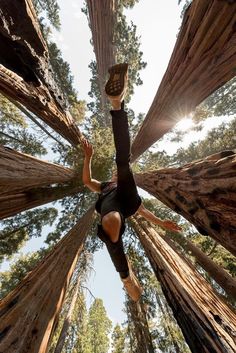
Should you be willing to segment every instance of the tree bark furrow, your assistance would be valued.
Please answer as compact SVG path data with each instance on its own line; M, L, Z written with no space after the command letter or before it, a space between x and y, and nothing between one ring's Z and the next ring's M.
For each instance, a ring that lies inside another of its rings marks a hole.
M60 242L55 247L37 267L25 277L23 281L8 295L0 302L0 330L1 334L0 347L0 352L16 353L46 353L48 344L49 338L53 329L63 302L68 285L78 258L82 250L85 236L92 222L93 206Z
M46 204L63 198L67 196L71 196L82 191L82 187L79 185L70 185L66 186L48 187L33 189L24 192L9 194L6 196L0 196L0 220L3 219L14 216L26 210Z
M31 0L20 0L16 2L6 0L2 0L0 4L0 38L1 42L0 63L0 90L2 94L14 101L19 102L41 119L74 146L78 145L82 135L76 124L73 120L70 114L66 109L66 104L54 80L52 68L50 67L49 56L46 44L41 33L36 14Z
M114 27L116 20L116 5L114 0L104 0L101 2L94 2L91 0L87 0L88 9L89 13L89 20L91 28L92 33L92 37L95 55L96 57L99 86L101 97L102 109L105 110L107 99L104 90L104 86L106 81L107 73L108 68L116 63L115 55L114 36Z
M235 331L236 315L234 311L223 302L214 292L209 284L190 266L184 261L178 255L155 231L152 227L143 222L139 216L132 219L133 226L156 274L157 278L160 282L165 296L173 311L175 317L182 330L188 344L192 352L197 353L201 352L211 353L234 352L236 348L236 340Z
M183 117L190 113L199 104L213 92L235 76L236 33L234 29L236 17L236 3L216 0L211 0L206 3L204 0L194 0L186 12L183 21L168 67L157 92L153 102L141 127L132 145L132 162L143 153L143 152L168 131Z
M170 208L184 217L194 225L201 234L210 236L226 248L236 256L236 220L235 216L236 210L236 205L235 201L236 193L236 173L235 168L236 158L236 154L226 157L224 157L227 151L224 151L216 155L207 157L201 161L192 162L182 167L176 168L153 171L136 175L135 178L137 185L157 198Z
M23 153L21 153L7 147L0 146L0 168L1 172L0 177L0 197L18 192L22 192L34 188L45 186L52 184L69 182L78 179L78 174L74 170L44 161Z

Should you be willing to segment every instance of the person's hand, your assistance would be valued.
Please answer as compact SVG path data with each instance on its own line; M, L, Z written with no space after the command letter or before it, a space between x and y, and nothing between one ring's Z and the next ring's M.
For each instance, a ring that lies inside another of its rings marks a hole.
M88 142L86 138L83 138L81 141L81 143L84 153L86 157L91 158L93 155L93 146Z
M171 221L167 220L165 221L163 221L161 227L162 227L168 230L176 232L179 232L183 229L175 223Z

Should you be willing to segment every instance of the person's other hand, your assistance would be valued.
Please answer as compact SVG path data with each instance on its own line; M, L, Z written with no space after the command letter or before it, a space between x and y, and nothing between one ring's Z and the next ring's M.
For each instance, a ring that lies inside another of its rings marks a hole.
M85 156L91 158L93 155L93 147L88 141L86 138L83 138L81 141L81 143Z
M179 232L183 229L175 223L171 221L167 220L162 222L162 227L168 230L176 232Z

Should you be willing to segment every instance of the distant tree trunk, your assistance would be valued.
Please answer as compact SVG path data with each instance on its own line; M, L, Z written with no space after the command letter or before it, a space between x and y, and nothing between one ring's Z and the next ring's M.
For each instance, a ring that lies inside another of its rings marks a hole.
M169 168L157 170L136 175L135 177L137 185L157 198L170 208L184 217L194 225L201 234L210 236L236 256L236 174L235 170L236 166L236 154L231 151L224 151L200 160L195 161L178 168Z
M19 109L31 120L47 135L57 143L63 147L65 145L53 135L40 123L38 121L33 114L31 114L28 110L23 107L23 105L15 101L11 100L10 100L12 104L13 104Z
M154 347L153 347L151 335L149 329L148 322L146 317L146 313L144 308L144 304L141 302L134 302L130 300L128 300L127 304L129 309L132 320L134 327L134 331L137 342L137 353L154 353Z
M140 129L134 140L132 147L132 162L156 141L161 138L164 134L174 127L179 120L188 114L207 97L228 81L235 76L235 63L236 47L235 43L236 35L235 29L236 13L236 1L202 0L194 0L186 11L178 37L167 69L152 104Z
M24 192L14 193L4 196L0 196L0 220L3 219L14 216L15 215L26 210L39 206L64 198L64 197L73 195L82 191L82 186L78 185L70 184L72 185L51 187L38 188L25 191Z
M34 270L26 276L22 282L9 294L0 302L0 352L15 353L46 353L49 340L54 330L63 302L67 288L75 266L83 247L83 243L87 232L91 224L94 207L92 207Z
M115 55L116 49L114 43L114 28L116 20L116 0L104 0L99 2L91 0L87 0L88 9L89 13L89 23L91 28L92 34L93 45L96 58L99 87L101 96L102 110L105 111L107 100L104 89L105 84L108 70L108 68L116 63ZM105 122L110 126L110 118Z
M82 135L76 124L72 118L69 112L65 112L65 103L55 83L49 61L49 56L46 44L41 33L36 14L31 0L21 0L17 1L1 0L0 5L0 39L1 43L0 60L0 92L7 97L22 104L28 109L35 114L63 137L76 147L79 143Z
M65 318L63 324L56 346L54 353L61 353L64 345L68 330L70 326L73 312L75 307L76 302L78 298L79 291L80 285L80 279L79 277L75 286L74 291L69 307L69 309Z
M158 235L154 229L141 219L138 215L132 221L134 228L154 270L157 278L160 282L164 294L167 300L191 350L194 353L224 353L233 353L236 349L236 339L235 335L236 329L236 315L234 311L223 302L221 298L217 296L211 287L201 275L180 258L178 254Z
M158 306L161 311L162 315L166 318L167 317L174 322L173 315L170 310L166 301L164 303L162 300L161 296L163 296L160 288L159 292L156 292L156 299ZM175 353L181 353L181 347L180 349L178 340L173 333L173 331L168 321L168 320L165 319L165 323L163 326L166 336L170 336L171 337L171 341L174 347L175 351Z
M44 161L23 153L18 152L8 147L0 146L0 168L1 172L0 177L0 196L6 196L15 193L23 192L33 188L45 186L52 184L69 182L78 177L78 174L74 170Z
M228 272L218 265L199 248L186 238L178 232L173 239L181 245L185 251L189 252L193 256L194 256L197 262L224 290L229 297L230 298L235 301L236 299L236 280ZM172 240L165 234L164 239L168 242Z

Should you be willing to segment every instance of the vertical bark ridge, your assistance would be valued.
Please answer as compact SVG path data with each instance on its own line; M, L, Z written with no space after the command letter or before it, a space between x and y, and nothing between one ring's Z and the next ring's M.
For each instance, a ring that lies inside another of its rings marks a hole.
M83 243L87 232L91 224L94 207L92 207L60 242L55 247L37 267L25 277L21 283L8 295L0 302L0 352L17 353L46 353L49 339L56 324L56 321L62 305L69 282L79 256L83 248Z
M235 76L236 34L235 30L236 12L236 2L212 0L207 1L203 0L194 0L186 12L182 24L174 49L167 68L152 104L140 129L134 140L132 147L132 161L139 157L143 152L159 139L167 132L174 127L177 122L197 107L203 100L228 81Z
M235 352L236 346L236 315L233 309L227 306L215 293L211 287L200 274L179 257L179 256L157 233L152 227L143 222L140 216L132 218L133 226L154 270L155 274L161 285L165 296L181 329L190 348L193 353L231 353Z
M114 0L103 0L99 2L91 0L87 0L88 9L89 13L89 20L92 33L92 37L95 55L96 57L98 78L101 97L102 108L104 111L107 101L104 89L105 84L107 75L107 71L110 66L114 65L116 61L115 58L114 30L116 19L115 8L116 10L116 5Z
M43 38L35 12L31 0L20 0L16 1L2 0L0 4L0 38L1 42L0 63L0 92L11 100L19 102L36 115L68 141L74 146L78 145L82 136L81 132L70 114L66 109L66 104L54 80L52 69L50 65L47 46Z
M0 168L1 172L0 177L0 196L4 196L18 192L23 192L33 188L41 187L57 183L64 183L72 181L78 178L78 173L69 168L38 159L35 157L16 151L8 147L0 146Z
M236 165L236 154L232 151L224 151L200 160L194 161L178 168L172 168L156 170L136 175L135 178L137 185L154 196L170 208L184 217L194 225L201 234L210 236L236 256L236 175L235 171Z
M3 219L14 216L26 210L46 204L63 198L67 196L70 196L83 191L83 187L81 185L73 184L69 184L69 185L38 188L31 189L23 192L14 193L10 193L4 196L0 196L0 220Z

